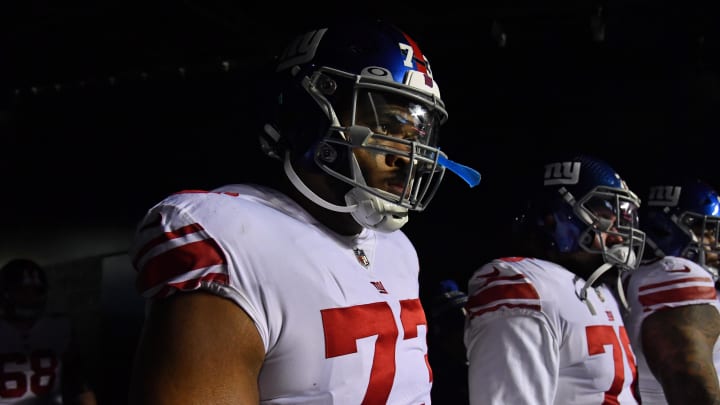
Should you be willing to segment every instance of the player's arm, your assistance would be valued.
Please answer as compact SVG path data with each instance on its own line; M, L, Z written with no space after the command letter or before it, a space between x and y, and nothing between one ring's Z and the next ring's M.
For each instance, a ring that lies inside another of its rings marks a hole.
M134 405L193 404L211 405L230 404L257 404L259 400L257 381L264 358L264 346L256 327L250 317L234 303L227 299L204 292L179 293L153 303L147 316L137 350L130 385L129 402Z
M667 400L669 404L720 404L720 386L713 360L713 348L720 332L720 315L714 306L703 304L662 309L648 316L643 322L641 331L643 350L649 367L662 386Z

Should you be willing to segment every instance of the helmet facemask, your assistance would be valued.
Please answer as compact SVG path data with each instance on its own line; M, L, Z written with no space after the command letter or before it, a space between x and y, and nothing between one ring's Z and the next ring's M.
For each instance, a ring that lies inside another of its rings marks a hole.
M720 242L719 238L720 226L720 216L704 215L688 211L684 211L679 217L672 217L673 222L688 236L690 241L680 255L691 260L701 265L712 274L716 280L718 277L718 257L720 254Z
M640 201L632 192L603 186L599 186L588 193L573 206L573 211L580 220L588 226L578 241L578 245L585 251L602 255L604 262L615 266L620 270L633 270L638 266L642 257L645 243L645 234L639 229L638 212ZM608 245L607 240L616 240L621 242ZM605 234L605 238L599 236Z
M620 273L634 270L639 264L642 256L645 243L645 233L639 230L638 211L640 200L632 191L598 185L579 200L575 200L571 193L564 188L560 188L560 193L565 201L571 205L576 218L587 226L582 232L577 242L581 249L590 253L602 255L604 263L589 276L580 292L580 299L586 303L591 313L596 314L595 310L587 297L587 291L600 277L611 269L616 268L619 272L616 279L617 283L616 287L620 300L624 307L628 307L623 288ZM611 240L616 242L612 244L607 242Z

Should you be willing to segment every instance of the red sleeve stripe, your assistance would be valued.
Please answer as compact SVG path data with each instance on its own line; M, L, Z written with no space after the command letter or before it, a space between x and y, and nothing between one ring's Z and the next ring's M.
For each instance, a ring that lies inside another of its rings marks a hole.
M494 303L495 301L515 299L523 299L538 300L540 297L533 285L528 283L513 283L511 284L500 284L484 288L469 298L467 305L471 307L479 307Z
M667 281L659 283L651 284L643 286L638 289L640 291L671 285L683 283L694 282L703 282L712 283L712 279L708 277L686 277L688 278L683 278L672 280Z
M182 194L208 194L209 192L208 190L196 189L185 189L187 190L183 190L173 193L177 195Z
M526 280L526 277L522 274L504 275L500 276L501 272L494 266L493 271L483 274L478 274L474 276L473 281L484 279L484 284L480 288L484 288L488 285L500 281L519 281Z
M240 195L238 192L227 192L229 191L219 192L211 191L195 189L190 189L186 190L182 190L178 192L174 193L175 195L184 194L222 194L231 196L236 197Z
M189 235L204 230L202 226L196 223L195 223L181 227L176 230L164 233L154 238L147 243L138 251L133 259L133 263L136 269L138 268L138 264L141 258L149 251L155 247L168 241Z
M212 282L227 285L229 278L227 274L223 273L208 273L199 278L196 278L175 283L169 283L168 285L180 290L186 291L187 290L194 290L200 287L201 284L205 282Z
M687 287L668 290L664 290L641 295L639 298L640 303L644 306L652 306L660 304L677 303L701 300L717 300L717 295L714 287L696 287Z
M196 242L188 243L169 250L149 259L142 269L137 278L136 285L139 291L145 291L169 279L191 271L217 265L223 265L227 262L221 249L213 239L206 239Z
M198 289L202 283L218 283L224 285L228 284L229 275L222 273L210 273L200 277L182 281L175 283L170 283L166 285L159 285L142 293L145 298L164 298L179 290L182 291L189 291Z
M471 319L477 316L483 315L483 314L496 311L502 308L515 308L528 309L536 311L540 311L542 306L535 304L520 304L502 303L504 304L499 304L492 307L481 309L476 311L468 310L469 315Z
M498 260L500 260L506 262L517 262L522 261L526 259L526 257L522 256L512 256L508 257L503 257Z

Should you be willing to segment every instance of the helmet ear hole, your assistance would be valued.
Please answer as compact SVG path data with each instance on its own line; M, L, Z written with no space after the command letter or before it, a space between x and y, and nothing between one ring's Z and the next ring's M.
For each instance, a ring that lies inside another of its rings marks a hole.
M585 232L580 238L580 243L583 245L587 246L592 244L594 237L595 236L590 233L592 232Z
M332 95L338 90L338 85L336 81L326 74L323 74L319 77L316 85L318 89L323 95L328 96Z
M338 159L338 154L337 150L333 146L326 142L321 142L318 146L316 151L316 155L319 160L325 163L330 164L334 163Z

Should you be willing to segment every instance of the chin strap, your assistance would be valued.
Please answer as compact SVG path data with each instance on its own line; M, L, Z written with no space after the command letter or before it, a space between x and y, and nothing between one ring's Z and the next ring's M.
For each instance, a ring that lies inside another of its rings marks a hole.
M306 186L294 170L290 161L289 152L285 152L284 169L286 175L293 185L306 197L316 204L331 211L351 214L354 220L364 227L387 233L401 228L408 221L408 210L397 205L383 200L358 187L353 188L346 194L345 199L348 205L344 206L333 204L323 199Z
M613 267L613 264L604 263L593 272L587 280L584 285L580 292L580 297L581 301L585 302L589 309L592 315L596 315L596 312L591 302L587 298L587 291L594 283L600 276ZM621 287L621 285L618 286Z
M594 283L598 278L613 267L613 264L605 263L593 272L584 285L580 292L580 297L581 301L585 302L592 315L596 315L596 312L591 302L587 298L587 291ZM628 311L629 306L624 290L621 273L619 273L617 277L617 291L618 297L624 309Z
M289 156L289 151L285 154L284 165L284 171L290 181L302 194L316 204L322 207L335 212L351 213L357 210L358 206L357 204L346 206L342 206L331 203L323 199L306 186L293 169Z
M626 309L624 310L629 310L629 305L627 301L626 296L624 292L624 288L622 284L622 272L618 274L617 281L617 292L622 305Z

